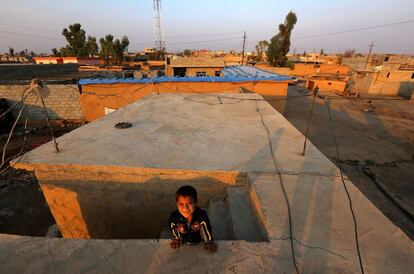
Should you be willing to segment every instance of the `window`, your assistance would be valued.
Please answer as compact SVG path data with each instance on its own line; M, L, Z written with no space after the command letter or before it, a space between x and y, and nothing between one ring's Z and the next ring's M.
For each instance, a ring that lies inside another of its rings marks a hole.
M414 73L412 73L411 78L412 79L414 79Z
M207 73L204 71L197 71L196 74L197 77L203 77L207 76Z
M216 77L220 77L221 75L221 71L215 71L215 75Z
M388 72L386 78L389 78L390 76L390 72Z
M389 61L389 57L387 55L384 59L385 62L388 62Z

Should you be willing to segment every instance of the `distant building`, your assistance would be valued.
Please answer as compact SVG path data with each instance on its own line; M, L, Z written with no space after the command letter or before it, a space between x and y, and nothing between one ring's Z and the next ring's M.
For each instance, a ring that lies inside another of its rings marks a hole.
M405 68L404 70L384 71L379 71L375 72L371 71L355 72L353 73L351 91L362 94L373 94L384 95L399 96L408 99L413 98L414 90L414 69L409 70Z
M98 65L101 63L100 62L99 58L95 58L77 57L55 57L49 56L47 57L35 57L34 60L37 64L69 64L90 65Z
M0 63L4 63L8 64L13 63L29 63L32 61L28 59L32 57L29 57L29 58L25 56L20 56L0 55Z
M414 65L414 56L410 55L385 54L372 54L369 59L365 56L359 56L346 58L342 58L342 64L350 66L353 70L360 71L365 71L363 70L372 71L392 71L407 68L413 69Z
M225 66L224 58L197 57L176 57L171 59L166 71L166 75L170 77L203 77L207 76L216 77L220 77L221 71Z
M242 65L242 56L226 55L224 57L224 61L226 66L238 66ZM247 58L245 58L245 64Z
M144 48L142 52L144 55L151 55L155 54L155 49L153 48Z

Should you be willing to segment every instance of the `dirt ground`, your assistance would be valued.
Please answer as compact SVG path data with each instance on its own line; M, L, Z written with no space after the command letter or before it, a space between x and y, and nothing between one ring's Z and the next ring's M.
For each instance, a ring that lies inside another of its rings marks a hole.
M55 222L34 174L31 172L11 168L6 163L0 170L0 233L33 236L38 236L42 237L46 235ZM30 131L27 135L25 150L26 152L51 140L48 127L38 125L35 127L27 127ZM19 153L24 143L24 127L17 127L14 134L7 148L6 158ZM59 136L72 130L78 126L70 125L72 126L54 126L54 135ZM7 135L0 135L0 148L2 152L5 143L7 139Z
M339 166L364 195L394 223L402 229L412 240L414 237L414 100L368 100L363 98L356 100L338 96L333 93L321 92L320 95L336 96L336 98L322 100L316 97L309 134L309 139L318 149ZM305 134L313 96L288 99L285 106L284 116L299 130ZM332 117L332 127L338 143L339 153L339 158L336 157L336 149L330 129L329 116L325 102L329 105ZM288 96L297 96L305 94L305 90L298 86L290 86Z

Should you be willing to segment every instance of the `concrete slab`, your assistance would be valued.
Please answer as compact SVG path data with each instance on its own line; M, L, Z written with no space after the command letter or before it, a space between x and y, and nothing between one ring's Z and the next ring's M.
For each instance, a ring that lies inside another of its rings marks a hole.
M19 167L35 169L44 190L50 191L46 198L58 209L66 206L65 199L78 202L79 193L99 193L93 197L98 201L92 203L86 194L83 199L94 208L103 199L106 212L110 213L110 195L104 192L114 190L118 207L115 213L120 218L135 205L144 206L149 201L130 195L131 191L145 191L156 195L169 193L180 184L189 182L201 188L203 193L210 191L209 196L201 197L203 203L231 188L243 185L251 189L249 198L270 242L218 241L218 253L210 255L201 246L191 247L185 246L178 251L170 250L167 240L90 240L35 238L0 235L0 272L114 273L170 273L174 272L233 273L294 273L290 242L287 208L280 183L285 186L291 209L294 250L300 273L359 273L359 267L355 245L355 238L348 200L336 167L311 144L306 157L300 156L304 137L280 115L258 96L253 94L227 95L170 95L150 96L58 139L63 152L55 153L50 143L25 155ZM394 225L361 194L350 182L346 180L357 217L361 252L366 273L410 273L414 267L414 245L404 233ZM283 183L279 181L270 151L267 132L263 126L259 112L268 128L277 163L281 170ZM132 122L133 128L121 130L114 129L114 123L122 121ZM85 207L80 203L71 212L85 213ZM64 194L58 197L53 194L60 191ZM147 212L148 218L154 218Z
M61 152L55 153L53 144L49 143L34 150L25 155L18 166L48 164L60 164L137 167L170 169L238 171L245 172L275 172L267 138L267 133L263 128L258 110L262 113L265 122L269 127L273 144L276 149L277 161L283 173L303 173L327 175L334 175L337 171L335 166L310 143L306 156L301 156L304 137L286 119L259 96L255 94L210 95L195 95L163 94L161 95L150 95L103 118L86 125L59 138L58 141ZM131 122L132 128L117 130L113 125L123 121Z

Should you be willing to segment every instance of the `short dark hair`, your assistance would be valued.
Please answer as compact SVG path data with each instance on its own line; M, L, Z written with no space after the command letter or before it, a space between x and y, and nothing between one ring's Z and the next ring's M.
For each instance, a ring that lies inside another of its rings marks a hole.
M180 196L188 197L192 197L195 201L196 203L197 201L197 192L195 188L189 185L187 185L179 188L176 193L176 202Z

